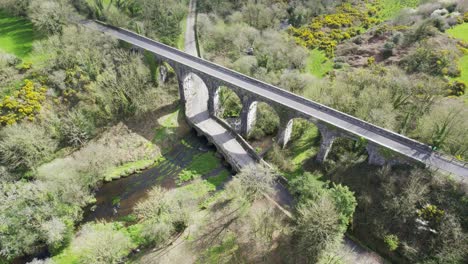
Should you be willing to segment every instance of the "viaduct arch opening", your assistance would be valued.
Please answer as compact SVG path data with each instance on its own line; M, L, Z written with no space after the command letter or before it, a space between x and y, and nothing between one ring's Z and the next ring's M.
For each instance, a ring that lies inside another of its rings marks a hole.
M247 129L246 134L248 140L254 148L260 154L270 148L273 144L273 140L278 140L278 134L280 123L280 117L274 108L268 104L260 101L256 101L251 103L249 107L249 111L247 117Z
M307 150L311 150L313 152L318 152L320 145L320 141L322 137L321 133L318 127L312 122L308 120L301 118L292 118L288 123L285 129L291 131L286 131L282 140L282 148L290 149L296 152L302 152Z
M243 106L242 102L240 98L233 90L228 87L224 86L219 86L216 90L214 94L214 115L230 124L233 129L237 132L241 132L241 114Z
M185 112L186 116L190 119L194 119L195 122L200 121L204 118L208 118L209 114L208 110L209 92L204 80L194 73L189 73L184 76L179 76L179 78L182 78L181 91L181 96L185 102Z

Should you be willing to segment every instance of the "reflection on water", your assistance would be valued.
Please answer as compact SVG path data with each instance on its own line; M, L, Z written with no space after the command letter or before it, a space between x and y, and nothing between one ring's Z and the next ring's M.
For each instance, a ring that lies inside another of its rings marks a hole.
M135 204L146 197L147 193L153 186L158 185L168 189L176 187L175 181L180 171L188 165L194 157L205 152L214 150L214 147L209 147L205 138L191 134L186 138L184 143L181 142L174 146L171 151L163 155L165 159L156 166L141 173L132 175L128 177L119 179L105 184L98 190L95 196L97 200L96 204L87 208L84 217L84 222L87 222L101 219L108 221L116 220L120 217L128 215L132 213L132 209Z

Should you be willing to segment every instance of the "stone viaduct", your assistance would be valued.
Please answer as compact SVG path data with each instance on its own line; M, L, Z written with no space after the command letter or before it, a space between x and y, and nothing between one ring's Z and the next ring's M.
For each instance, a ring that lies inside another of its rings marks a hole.
M314 123L318 128L321 134L321 144L317 159L320 163L326 159L335 139L343 137L367 142L367 151L369 155L369 163L379 165L412 162L416 161L434 169L440 170L453 175L464 181L468 176L468 164L432 151L430 147L426 145L401 135L376 126L331 108L231 70L165 45L124 29L112 27L99 22L83 21L85 26L105 33L130 44L137 50L151 52L157 61L168 63L174 70L178 78L181 99L184 103L188 121L200 133L205 134L210 141L215 144L229 163L237 170L251 162L260 160L258 156L242 137L247 135L254 125L258 103L263 102L271 106L278 114L280 122L277 140L282 146L286 145L290 139L294 119L301 118ZM240 134L216 115L220 108L219 95L220 87L227 87L237 94L242 103ZM228 147L221 146L231 140L238 142ZM214 132L216 125L225 129Z

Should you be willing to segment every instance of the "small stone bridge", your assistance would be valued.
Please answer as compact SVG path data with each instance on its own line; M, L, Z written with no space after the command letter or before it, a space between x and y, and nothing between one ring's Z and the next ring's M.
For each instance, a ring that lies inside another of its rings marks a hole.
M294 119L300 118L308 120L317 126L321 134L321 147L316 159L321 162L326 159L335 139L343 137L355 140L363 140L367 142L367 149L369 156L369 163L377 165L403 163L414 161L421 163L428 167L452 174L463 181L468 177L468 164L432 151L429 146L401 135L374 125L305 98L186 53L124 29L109 26L99 22L83 21L85 26L105 33L130 44L137 50L151 52L157 61L169 64L174 70L178 78L180 95L185 107L186 115L189 122L200 133L204 134L218 149L234 169L238 170L254 161L258 161L259 157L242 137L247 135L254 125L258 102L263 102L271 106L279 116L280 123L279 127L278 142L284 147L290 139ZM220 87L227 87L237 94L242 103L240 134L216 115L220 108L219 97Z

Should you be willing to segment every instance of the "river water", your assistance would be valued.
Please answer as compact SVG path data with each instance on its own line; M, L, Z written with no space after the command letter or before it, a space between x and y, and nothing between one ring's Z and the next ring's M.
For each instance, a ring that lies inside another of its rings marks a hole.
M168 153L163 154L164 160L159 163L154 167L140 173L106 183L101 186L95 195L97 202L93 206L89 206L85 211L83 222L88 222L98 220L112 221L131 214L135 204L145 199L148 191L156 185L169 189L177 187L176 182L177 176L184 168L188 166L194 157L208 151L215 151L214 147L208 145L207 140L203 137L198 137L191 132L184 140L184 143L180 142L173 147ZM224 168L222 164L219 168L212 173Z
M174 145L172 149L163 155L164 159L155 166L145 171L122 178L104 184L95 192L96 203L86 208L84 214L82 224L93 221L102 220L110 222L131 214L134 206L140 201L145 199L148 191L157 185L170 189L177 187L176 180L179 173L190 164L194 157L209 151L216 151L215 147L209 145L205 137L197 137L193 131L184 138L184 143L180 142ZM44 259L51 256L49 251L45 248L36 254L15 259L12 263L17 264L30 262L33 258ZM207 177L218 174L222 169L230 169L220 163L220 167L203 176Z

